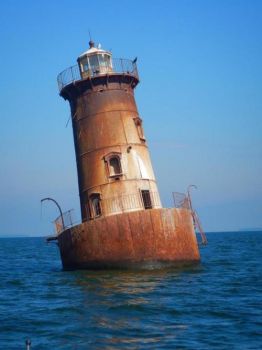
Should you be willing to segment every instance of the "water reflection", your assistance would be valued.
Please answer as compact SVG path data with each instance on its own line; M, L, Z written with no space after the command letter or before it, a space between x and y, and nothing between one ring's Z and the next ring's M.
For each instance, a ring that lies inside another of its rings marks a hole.
M165 269L152 271L83 271L65 272L70 274L72 278L71 283L71 288L81 295L81 313L78 317L78 326L86 332L92 332L95 340L91 347L93 349L112 349L124 347L126 349L136 349L138 345L144 344L145 348L155 347L154 344L159 342L165 333L165 340L169 342L188 328L188 324L180 319L182 314L181 307L177 302L177 293L180 288L181 276L188 275L189 280L199 271L199 267L186 267L188 268L170 269ZM180 290L180 294L184 292Z
M2 302L0 306L1 322L1 349L19 349L24 347L24 340L28 337L32 339L32 349L118 349L233 349L261 349L261 315L259 308L261 297L261 289L258 282L261 271L261 234L218 233L209 236L209 246L202 251L202 264L191 268L172 269L153 271L103 271L99 272L85 271L61 271L60 259L54 249L49 250L37 239L2 240L0 246L0 265Z
M74 272L75 276L75 284L82 287L84 291L85 290L94 290L98 289L98 293L102 293L102 295L106 295L109 293L119 292L124 293L130 295L140 293L147 293L153 290L157 286L163 282L168 276L174 278L184 271L183 269L169 270L171 269L161 269L163 270L149 271L116 271L112 270L104 271L80 271Z

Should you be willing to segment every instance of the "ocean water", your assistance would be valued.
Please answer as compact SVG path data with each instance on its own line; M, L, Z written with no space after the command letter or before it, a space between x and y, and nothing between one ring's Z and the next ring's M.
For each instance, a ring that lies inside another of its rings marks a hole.
M196 267L150 271L62 271L58 247L54 244L46 244L43 238L0 238L0 349L25 349L25 339L30 337L32 344L30 349L194 349L262 349L261 276L262 232L208 233L209 246L201 248L202 262Z

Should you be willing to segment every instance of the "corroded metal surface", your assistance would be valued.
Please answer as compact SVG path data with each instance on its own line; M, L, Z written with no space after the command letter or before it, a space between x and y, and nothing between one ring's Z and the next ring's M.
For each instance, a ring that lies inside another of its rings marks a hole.
M77 165L82 221L89 220L87 208L90 196L94 193L99 193L101 196L102 216L115 214L106 203L113 197L136 194L140 195L141 188L155 194L158 199L154 208L161 208L161 203L148 149L142 127L142 121L139 116L134 96L134 88L139 81L133 76L113 73L106 76L99 76L91 79L87 79L68 85L61 91L61 95L70 102ZM113 153L120 154L122 171L120 176L110 177L108 173L108 164L106 160L107 156ZM143 202L139 201L140 207L129 208L122 211L143 210Z
M142 125L142 120L138 112L134 96L134 89L139 81L135 60L131 62L131 69L126 69L121 61L121 69L116 68L116 64L94 68L89 59L86 71L84 60L80 62L81 73L74 74L72 68L64 72L59 76L60 95L70 103L78 176L79 191L82 217L82 224L66 229L58 235L58 243L64 268L94 268L98 269L110 267L124 268L129 267L156 267L160 265L198 262L200 258L190 210L186 207L169 209L163 209L159 195L156 181ZM90 43L90 51L94 51Z
M192 217L190 211L186 209L164 209L162 208L125 213L117 215L99 218L100 219L85 222L65 231L58 236L58 240L63 266L65 269L70 268L89 268L100 269L114 267L112 268L153 267L165 265L174 265L185 262L189 263L198 262L200 258L197 241L192 224Z

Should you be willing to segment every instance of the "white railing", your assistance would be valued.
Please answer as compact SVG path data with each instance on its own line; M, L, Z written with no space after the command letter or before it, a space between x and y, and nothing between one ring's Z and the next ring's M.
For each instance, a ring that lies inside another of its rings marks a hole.
M112 74L126 74L134 76L138 79L138 73L136 64L133 60L113 58L112 61L112 65L105 70L104 65L102 71L100 66L94 66L86 73L85 71L81 76L80 70L78 65L71 66L60 73L57 78L58 86L60 91L66 86L72 83L77 81L84 80L88 77L91 78L107 74L111 75Z

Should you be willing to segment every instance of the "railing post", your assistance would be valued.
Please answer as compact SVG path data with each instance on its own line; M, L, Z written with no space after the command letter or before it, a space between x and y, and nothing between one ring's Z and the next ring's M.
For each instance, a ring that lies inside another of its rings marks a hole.
M71 78L72 83L74 80L73 71L73 67L72 66L70 67L72 79Z
M72 210L69 211L70 225L73 226L72 215L71 216Z

